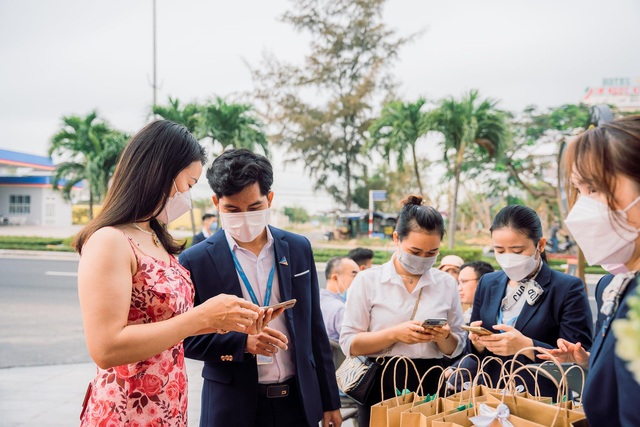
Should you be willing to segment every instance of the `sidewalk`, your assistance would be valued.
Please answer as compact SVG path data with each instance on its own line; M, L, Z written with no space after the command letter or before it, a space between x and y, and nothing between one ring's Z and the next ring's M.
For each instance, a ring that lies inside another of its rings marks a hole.
M95 365L91 363L76 364L30 367L21 367L0 369L0 427L32 427L36 426L59 427L79 426L79 415L87 386L95 374ZM199 423L200 407L200 398L203 380L201 376L202 362L185 358L189 382L189 399L188 412L189 426L197 427ZM342 425L348 427L356 426L351 419Z
M29 367L21 367L0 369L0 427L25 427L40 426L63 427L79 425L79 417L84 396L88 385L95 375L95 365L91 363ZM203 381L201 376L202 362L186 359L186 363L189 381L189 426L199 426L200 396Z

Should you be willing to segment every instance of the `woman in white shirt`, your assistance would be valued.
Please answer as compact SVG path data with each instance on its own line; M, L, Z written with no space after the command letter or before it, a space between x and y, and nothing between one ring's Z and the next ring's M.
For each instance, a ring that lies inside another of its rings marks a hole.
M422 197L410 195L403 203L393 237L398 249L390 261L380 266L360 272L354 280L349 290L340 339L341 348L347 356L365 355L374 358L382 355L387 361L391 356L400 355L411 357L421 375L434 365L442 365L444 356L454 357L461 353L465 343L465 334L462 330L463 319L456 281L453 277L432 267L435 263L445 231L442 217L438 211L431 207L422 205ZM369 406L381 400L379 378L359 413L359 425L368 425ZM385 398L395 396L396 385L393 381L393 371L389 368L383 380ZM434 375L425 381L425 393L436 392L439 371L434 370ZM425 319L444 318L448 323L442 327L426 328L422 326ZM398 388L404 387L404 364L398 364ZM408 378L408 389L416 392L418 381L410 371Z

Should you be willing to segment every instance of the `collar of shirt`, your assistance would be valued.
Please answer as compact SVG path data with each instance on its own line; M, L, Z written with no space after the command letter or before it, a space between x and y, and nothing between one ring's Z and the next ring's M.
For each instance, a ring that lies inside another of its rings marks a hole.
M211 236L212 234L210 230L205 228L202 228L202 232L205 239Z
M382 268L381 275L381 284L393 284L398 285L405 286L401 276L396 270L393 260L395 259L395 253L391 260L380 267ZM435 284L434 283L431 273L431 269L429 269L420 277L412 294L418 292L422 287L427 286Z
M267 233L267 242L261 250L259 258L270 252L273 245L274 239L269 228L270 227L266 227ZM224 233L230 249L235 252L236 249L241 250L245 252L250 253L250 251L239 246L235 240L225 230Z
M320 290L320 294L321 294L328 298L337 300L344 303L344 301L342 297L334 292L331 291L325 288L321 288Z

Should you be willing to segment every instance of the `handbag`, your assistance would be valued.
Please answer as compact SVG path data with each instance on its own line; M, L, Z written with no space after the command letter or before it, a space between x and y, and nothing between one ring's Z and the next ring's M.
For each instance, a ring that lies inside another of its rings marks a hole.
M358 403L365 406L367 399L383 364L383 358L379 357L373 360L365 356L359 356L355 357L347 357L336 371L336 378L339 389ZM421 297L424 288L421 288L410 320L414 319ZM395 344L393 344L387 350L385 354L389 354Z
M336 377L339 388L346 394L361 405L364 405L377 377L382 364L376 361L363 356L347 357L336 371Z

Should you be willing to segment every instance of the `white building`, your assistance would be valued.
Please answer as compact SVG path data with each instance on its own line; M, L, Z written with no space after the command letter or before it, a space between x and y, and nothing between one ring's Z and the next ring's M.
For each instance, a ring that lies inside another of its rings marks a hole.
M47 157L0 149L0 225L30 225L53 226L69 226L72 222L72 208L71 203L64 200L60 191L55 191L52 187L52 171L56 168L51 159Z

